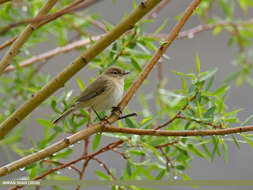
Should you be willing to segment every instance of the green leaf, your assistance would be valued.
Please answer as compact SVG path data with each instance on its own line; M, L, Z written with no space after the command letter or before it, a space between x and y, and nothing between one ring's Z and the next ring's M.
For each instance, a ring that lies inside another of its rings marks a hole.
M225 27L220 26L216 26L213 31L212 34L215 36L219 34L223 29Z
M218 136L219 142L222 146L223 153L224 159L224 161L226 164L228 159L227 146L222 138L222 137L219 136L219 138Z
M251 115L240 125L244 126L248 125L253 119L253 115Z
M96 150L100 143L101 137L102 136L101 133L99 133L95 135L95 138L94 138L92 147L93 151Z
M238 141L237 142L237 138L233 135L231 135L233 140L236 145L238 149L240 149L240 145Z
M136 126L130 118L126 118L125 121L128 126L128 127L133 128L138 128Z
M79 77L76 78L76 79L79 86L82 91L85 89L85 86Z
M156 35L162 31L166 25L168 20L169 19L165 19L162 24L153 34Z
M209 108L204 114L204 118L208 118L213 117L214 112L216 108L214 105L213 107Z
M212 76L209 80L206 87L206 91L209 91L214 81L214 76Z
M95 172L97 176L101 179L107 180L111 180L111 177L107 174L106 174L103 172L97 170L93 171Z
M132 54L131 58L131 62L135 69L139 72L141 72L142 68L139 64L138 62L138 58L137 60Z
M128 160L126 164L126 170L129 177L131 176L132 172L131 168L131 164Z
M189 73L187 74L175 71L171 70L173 71L170 71L177 75L185 77L188 77L194 79L195 77L196 76L192 73Z
M226 85L223 85L223 86L217 89L213 92L210 94L214 96L222 95L230 88Z
M46 120L42 119L37 119L37 122L43 126L48 127L54 127L53 123L50 122Z
M241 138L242 136L246 142L253 148L253 144L252 140L247 137L247 135L243 134L241 134Z
M192 144L188 144L187 148L189 148L187 149L196 155L208 160L208 157L204 154L197 148L193 145Z
M181 77L182 84L182 88L185 93L187 92L187 85L184 77Z
M196 72L199 73L200 73L200 62L198 52L196 52L195 60L196 64Z
M159 172L155 178L155 180L161 180L165 173L165 170L163 170Z
M198 77L199 75L199 81L204 81L211 77L217 72L217 68L210 70L206 72L199 73Z
M62 151L58 153L54 156L52 157L57 158L63 158L68 157L66 156L70 154L74 151L73 150L69 148L67 149Z
M74 180L71 178L66 176L58 175L58 174L54 176L54 179L57 180L65 180L63 181L70 180Z

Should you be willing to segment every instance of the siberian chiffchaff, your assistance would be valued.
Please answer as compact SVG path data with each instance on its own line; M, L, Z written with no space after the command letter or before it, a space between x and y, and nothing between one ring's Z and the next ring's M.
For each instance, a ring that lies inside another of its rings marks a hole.
M96 111L101 111L109 109L113 107L116 107L121 100L123 95L124 89L124 80L126 76L130 72L126 72L122 69L120 67L112 66L107 69L92 83L81 93L79 97L72 106L57 118L53 123L55 124L68 115L74 111L79 109L82 108L92 108L97 115Z

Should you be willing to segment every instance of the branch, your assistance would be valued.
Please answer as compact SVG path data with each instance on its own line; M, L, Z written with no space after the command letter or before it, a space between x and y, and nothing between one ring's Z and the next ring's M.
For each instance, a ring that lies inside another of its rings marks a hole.
M0 0L0 4L6 3L7 2L11 0Z
M4 72L5 68L10 64L10 62L14 56L18 53L19 50L22 46L28 39L31 35L32 33L37 27L39 23L31 23L33 24L29 24L17 38L10 48L5 54L1 60L0 63L0 75ZM43 15L48 13L53 6L54 6L57 1L58 0L48 0L45 4L40 10L36 17Z
M77 142L80 140L99 132L110 132L108 130L112 130L112 132L117 132L112 129L118 129L122 130L124 128L111 127L107 127L104 125L108 122L111 123L115 122L118 118L122 109L125 107L133 96L136 91L140 86L156 63L165 51L174 40L185 23L189 18L195 9L202 0L194 0L184 12L181 18L169 34L167 38L167 43L162 45L155 53L138 77L132 85L123 99L118 106L120 109L115 110L107 120L108 121L101 121L89 127L84 129L77 133L63 140L59 141L52 145L36 153L30 155L0 168L0 177L8 174L20 168L49 156L56 152L63 149L68 146ZM70 75L67 71L75 65L77 64L77 69L87 64L87 59L90 60L92 56L96 56L97 50L93 47L99 48L102 52L102 47L95 44L107 44L114 40L116 34L112 35L111 33L117 31L121 31L125 29L129 29L129 24L131 27L132 21L136 22L138 20L136 17L140 18L142 16L147 13L146 9L150 9L154 6L160 1L151 0L153 1L147 1L144 3L142 2L140 6L133 12L123 21L103 38L96 43L70 66L66 68L63 72L63 74L68 76ZM52 83L52 89L59 81L58 77L52 81L54 82L50 82L48 86ZM149 131L153 131L154 134L158 134L160 132L157 130L147 130ZM29 104L28 109L27 107L29 113L29 107L36 108ZM8 125L6 125L10 119L8 119L7 122L4 122L8 129ZM15 120L15 114L11 118ZM36 102L31 101L27 103L36 103ZM43 89L52 90L44 87ZM82 62L85 57L85 63ZM38 92L34 97L38 96ZM110 40L109 42L103 39ZM60 78L63 80L66 78ZM130 18L130 21L127 19ZM43 100L43 98L39 98Z
M135 23L151 10L154 6L160 2L160 0L147 0L144 7L142 3L131 13L122 21L102 38L99 40L82 54L73 62L68 66L32 97L29 99L22 105L10 116L0 125L0 141L6 135L19 123L30 113L37 107L46 99L57 90L62 87L63 87L64 83L68 81L75 74L85 66L95 57L125 32L133 27Z
M158 136L180 136L184 137L189 136L206 136L219 135L223 135L239 133L253 131L253 126L247 126L232 128L221 129L207 130L197 130L181 131L165 130L145 129L126 128L111 126L104 126L102 132L118 133L129 134L143 135Z

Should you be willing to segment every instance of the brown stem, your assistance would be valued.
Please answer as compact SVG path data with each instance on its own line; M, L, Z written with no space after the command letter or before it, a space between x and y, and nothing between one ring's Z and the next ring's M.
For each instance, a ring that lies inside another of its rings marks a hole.
M116 133L131 134L142 135L161 136L183 136L181 137L190 136L203 136L222 135L233 134L237 133L241 133L246 132L253 131L253 126L247 126L231 128L208 130L193 130L183 131L163 130L145 129L125 128L110 126L104 126L104 128L100 131L105 132Z

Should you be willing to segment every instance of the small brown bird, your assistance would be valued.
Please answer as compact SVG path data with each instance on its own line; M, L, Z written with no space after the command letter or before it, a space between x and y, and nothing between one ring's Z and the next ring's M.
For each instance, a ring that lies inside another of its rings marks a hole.
M74 104L67 110L55 120L54 119L53 124L57 124L60 120L64 118L72 112L81 108L92 108L92 109L100 119L100 118L96 111L103 111L109 109L113 107L116 107L121 100L123 96L124 88L124 80L126 76L130 72L125 72L124 70L119 67L115 66L112 66L105 70L100 77L99 77L84 90Z

